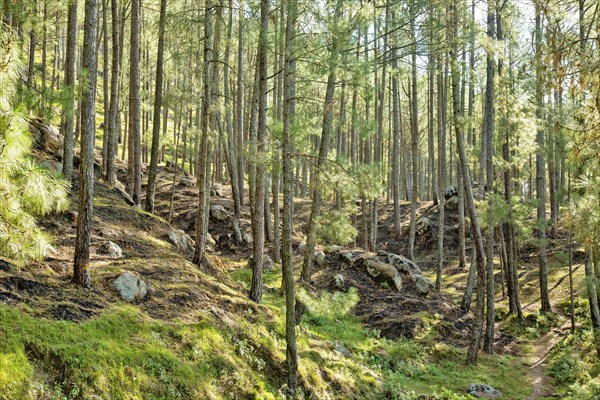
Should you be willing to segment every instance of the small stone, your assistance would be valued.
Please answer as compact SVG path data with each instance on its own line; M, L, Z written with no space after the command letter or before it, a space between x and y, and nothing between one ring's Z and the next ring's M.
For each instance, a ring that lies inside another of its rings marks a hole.
M343 260L349 263L352 263L353 261L353 256L352 252L348 251L345 251L341 253L340 254Z
M184 176L179 180L180 185L187 187L192 187L194 186L194 182L191 178Z
M180 250L190 254L194 251L195 243L193 239L182 230L171 230L167 235L167 239Z
M411 278L417 290L420 294L425 295L427 294L435 288L434 283L428 278L422 275L419 275L415 274L411 276Z
M109 241L100 245L97 250L98 254L106 255L112 258L121 258L123 255L122 250L118 245L111 241Z
M344 291L346 290L346 286L344 276L341 274L336 274L334 277L334 284L337 289Z
M210 217L215 220L221 222L227 220L229 216L229 214L226 209L222 206L218 205L211 205L210 208Z
M130 272L127 272L122 274L114 281L113 286L119 293L122 299L129 302L142 300L146 296L147 292L147 288L146 283L135 274Z
M242 241L248 244L252 243L252 238L250 234L246 232L245 231L242 235Z
M314 256L316 264L321 267L323 267L325 264L326 259L324 254L323 251L318 251Z
M501 392L489 385L483 384L472 384L467 388L467 392L471 395L478 398L496 399L501 397Z

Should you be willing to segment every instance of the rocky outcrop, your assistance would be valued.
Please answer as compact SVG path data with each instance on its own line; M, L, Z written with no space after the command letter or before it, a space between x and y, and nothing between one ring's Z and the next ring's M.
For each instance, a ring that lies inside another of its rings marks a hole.
M168 232L167 237L168 241L174 245L180 250L188 254L193 253L194 251L195 243L193 239L182 230L172 230Z
M391 265L377 261L374 259L362 259L361 261L366 270L373 280L379 283L384 283L397 290L397 291L401 291L402 287L402 279L398 270Z
M33 118L29 120L29 128L33 137L33 145L36 149L44 151L49 154L62 156L62 153L64 138L59 132L58 128L50 124L45 123L41 118Z

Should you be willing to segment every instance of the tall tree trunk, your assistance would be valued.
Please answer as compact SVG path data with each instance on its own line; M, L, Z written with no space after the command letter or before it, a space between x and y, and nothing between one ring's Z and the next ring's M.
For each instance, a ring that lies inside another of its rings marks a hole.
M67 44L65 70L65 86L67 100L66 105L63 109L63 113L61 123L61 132L64 136L63 157L62 171L65 178L68 182L72 182L73 168L74 134L75 86L75 78L76 74L75 70L77 39L77 0L70 0L68 7L67 36Z
M209 157L208 153L209 141L209 128L211 93L212 69L210 68L213 57L212 40L212 17L211 12L212 4L212 0L205 0L204 37L204 60L203 83L203 95L201 121L201 138L198 161L198 174L197 182L199 189L199 199L195 229L196 229L196 236L195 251L193 260L194 264L200 266L205 257L204 253L206 245L208 226L209 192L209 181L207 175L209 171Z
M410 0L409 6L411 39L412 43L411 48L412 48L411 79L411 125L411 149L412 171L411 209L410 219L409 242L409 257L414 260L414 253L416 230L416 213L418 197L418 144L419 134L418 119L417 84L417 66L415 22L416 15L415 4L415 0Z
M542 36L541 7L540 0L535 0L535 47L536 69L535 73L536 81L536 115L538 126L536 137L537 150L536 155L536 192L538 200L537 211L537 231L539 242L539 278L540 290L541 312L552 312L549 298L548 283L547 258L546 227L546 188L544 150L543 105L543 99L544 93L543 88L542 41Z
M336 78L336 71L339 52L338 23L341 15L341 11L343 0L337 0L334 13L332 44L328 62L329 69L323 113L323 119L321 137L318 157L315 168L313 182L313 194L312 204L302 268L301 277L301 282L309 282L311 275L314 249L316 244L317 228L317 221L320 215L321 201L320 190L321 192L321 171L327 159L333 113L334 94Z
M451 81L453 100L453 118L457 147L459 155L461 170L463 176L465 189L465 197L471 223L471 231L476 253L477 275L477 301L469 347L467 353L466 364L476 364L479 350L482 323L484 315L485 293L485 253L479 221L474 201L471 181L466 154L462 125L463 111L460 107L459 70L458 61L458 47L456 41L457 37L458 15L456 3L450 3L451 17L450 27L451 31L450 36L452 45L450 49Z
M256 302L260 302L262 297L263 282L262 276L265 233L264 217L265 213L265 173L266 169L263 161L259 160L256 164L254 207L253 222L253 264L252 279L250 293L250 299ZM258 66L259 73L258 98L258 120L257 143L257 151L262 154L267 151L266 143L267 137L267 69L268 31L269 7L268 0L261 0L261 23L259 35Z
M111 87L111 96L107 122L104 123L108 125L108 138L107 159L104 179L111 185L116 184L115 161L118 151L118 133L117 118L119 110L119 90L118 86L119 78L120 61L119 57L120 51L119 28L119 15L118 0L111 0L112 41L112 50Z
M130 45L130 56L129 60L130 64L129 83L129 134L130 138L129 142L132 146L130 153L133 157L133 163L129 163L133 168L131 172L132 186L132 198L136 205L141 205L141 182L142 178L141 163L141 141L140 118L140 0L131 0L131 22Z
M94 48L96 41L96 27L98 20L98 0L85 0L84 38L83 43L84 67L88 81L82 91L82 130L79 203L75 249L73 276L72 280L75 284L86 287L90 286L89 265L89 249L92 226L94 178L94 163L93 154L95 138L95 103L97 68L97 54Z
M166 10L167 0L161 0L159 23L159 33L157 55L154 102L151 157L148 179L145 208L147 212L154 213L154 208L155 186L158 161L158 152L160 137L160 118L162 102L163 70L164 46L164 41L166 22Z
M297 0L287 0L287 15L285 39L285 57L283 91L284 99L283 122L283 148L282 152L283 192L283 201L282 252L282 268L286 302L286 360L288 396L292 399L296 399L298 366L298 360L296 338L296 331L294 281L291 247L291 242L293 226L293 199L291 187L292 183L292 173L291 154L292 150L291 133L291 127L293 115L293 105L295 94L295 74L296 70L294 48L297 12Z
M102 172L106 171L107 167L107 163L109 140L108 136L109 124L108 118L109 106L109 61L108 38L108 23L107 19L108 17L108 0L102 0L102 18L103 62L103 113L104 117L103 128L103 143L101 157L102 155Z
M438 186L437 190L438 194L439 208L438 249L438 259L435 286L437 290L441 289L444 258L444 235L445 213L445 197L444 193L446 182L446 133L447 111L447 71L448 67L447 62L444 62L445 68L444 72L440 71L438 77L438 128Z
M482 137L485 136L485 153L486 181L488 201L488 207L493 208L494 206L492 194L494 190L493 185L494 181L493 170L493 153L494 111L494 73L495 69L493 53L489 52L487 53L485 103L483 132ZM486 297L487 301L486 324L486 330L483 349L488 353L492 353L493 349L495 321L494 312L495 297L494 292L495 287L494 270L494 226L490 225L487 229L486 234L486 254L487 268ZM494 40L496 23L495 2L490 0L488 4L487 27L487 35L490 40Z

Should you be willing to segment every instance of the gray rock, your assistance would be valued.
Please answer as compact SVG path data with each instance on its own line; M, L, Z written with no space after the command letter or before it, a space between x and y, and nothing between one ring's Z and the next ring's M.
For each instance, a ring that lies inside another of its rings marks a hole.
M245 232L242 234L242 238L243 242L247 243L248 244L252 243L252 237L249 233Z
M479 398L495 399L502 396L501 392L489 385L483 384L471 384L466 391L473 396Z
M210 233L207 232L207 242L206 240L207 245L211 246L215 246L216 244L216 242Z
M180 250L185 252L190 253L194 251L195 243L193 239L182 230L171 230L167 235L167 239Z
M410 276L417 290L420 294L425 295L427 294L435 288L434 283L428 278L422 275L414 274Z
M127 272L122 274L113 282L113 286L119 293L122 299L129 302L142 300L146 296L147 292L147 288L146 283L135 274L130 272Z
M326 259L325 258L325 254L322 252L324 251L319 251L315 253L314 257L315 261L318 266L323 267L325 264Z
M192 187L195 185L193 179L185 176L180 179L179 184L186 187Z
M345 251L341 253L340 254L343 260L351 264L353 261L353 256L352 252L348 251Z
M341 274L336 274L334 277L334 284L337 289L344 291L346 290L346 286L344 276Z
M110 241L102 243L97 250L98 254L106 255L112 258L121 258L123 255L122 249L115 243L111 241Z
M229 214L226 209L222 206L218 205L211 205L210 208L210 217L215 220L221 222L227 220L229 216Z
M299 242L297 246L297 249L298 253L303 253L305 249L306 245L306 243L304 242Z
M412 261L402 256L391 253L388 253L384 251L379 251L378 255L382 256L387 257L388 263L392 265L400 272L406 273L410 276L415 275L422 275L420 268Z
M220 198L224 197L221 185L216 184L212 186L210 190L210 194L211 196L222 197Z
M402 278L398 270L393 266L389 264L382 263L375 259L365 259L362 261L368 273L373 279L374 281L387 284L391 287L395 287L397 291L401 291L402 287ZM359 258L359 262L361 261Z

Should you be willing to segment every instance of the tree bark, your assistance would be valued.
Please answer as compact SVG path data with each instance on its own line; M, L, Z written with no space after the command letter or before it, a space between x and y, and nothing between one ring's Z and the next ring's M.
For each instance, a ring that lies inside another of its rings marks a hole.
M154 213L154 207L155 186L158 161L158 152L160 137L160 120L162 101L163 73L164 41L166 23L166 10L167 0L161 0L159 23L159 31L157 55L154 103L151 155L148 179L145 208L147 212Z
M89 249L92 226L94 178L94 163L93 154L95 138L95 103L97 68L97 54L95 50L96 36L96 27L98 20L98 0L85 0L84 38L83 43L83 66L88 80L82 91L81 107L82 111L82 131L79 203L75 249L73 276L72 281L78 286L90 287L89 264Z
M67 34L67 44L65 70L65 87L67 100L66 105L63 109L61 124L61 132L64 136L63 157L62 171L65 178L68 182L72 182L73 168L74 134L75 86L75 78L76 74L75 70L77 39L77 0L70 0L68 7Z

